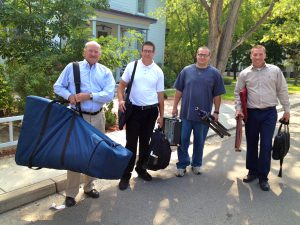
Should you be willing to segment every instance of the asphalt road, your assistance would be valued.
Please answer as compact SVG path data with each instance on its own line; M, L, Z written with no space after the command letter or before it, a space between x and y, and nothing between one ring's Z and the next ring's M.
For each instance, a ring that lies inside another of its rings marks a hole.
M279 162L273 160L269 180L272 190L268 192L261 191L257 182L246 184L241 181L246 174L245 163L245 140L242 144L243 151L239 153L234 151L234 131L231 137L222 139L217 136L208 139L205 147L203 171L203 175L193 175L189 168L186 176L179 178L174 176L177 154L173 151L171 165L166 170L151 173L154 178L151 182L144 182L135 176L131 181L131 189L121 192L117 187L118 181L98 181L97 186L101 191L100 199L86 199L79 201L77 205L71 208L56 210L49 209L53 202L60 206L64 201L64 193L56 194L35 202L0 215L0 225L7 225L39 224L48 225L74 225L78 224L101 225L208 225L212 224L217 225L270 225L300 225L300 106L292 110L292 115L290 127L291 137L291 149L284 161L283 170L283 178L277 177Z

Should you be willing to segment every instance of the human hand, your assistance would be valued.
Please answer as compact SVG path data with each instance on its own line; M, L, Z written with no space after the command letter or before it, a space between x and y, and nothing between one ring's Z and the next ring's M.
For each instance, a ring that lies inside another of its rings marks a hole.
M290 118L290 113L288 112L284 112L284 113L280 120L286 122L288 122Z
M178 111L177 107L173 107L172 113L172 117L177 117L178 115Z
M161 129L163 126L163 117L159 117L157 120L158 125Z
M243 114L242 110L236 110L235 116L236 120L240 115L243 119L244 118L244 114Z
M68 97L68 101L72 104L75 105L76 104L76 100L75 95L71 95Z
M120 111L123 112L126 110L125 103L124 99L123 101L122 99L121 102L120 100L118 104L120 105L118 106Z
M75 95L76 102L81 102L85 101L90 100L90 94L88 93L79 93Z

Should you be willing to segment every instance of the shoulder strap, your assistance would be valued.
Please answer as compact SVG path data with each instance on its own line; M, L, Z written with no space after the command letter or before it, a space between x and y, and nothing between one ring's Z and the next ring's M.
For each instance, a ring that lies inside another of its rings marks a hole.
M136 60L134 64L134 68L132 74L131 79L126 90L127 96L126 95L126 100L128 99L129 101L129 97L132 85L134 78L137 65L138 61Z
M73 62L73 73L75 85L76 90L76 94L80 93L80 83L81 85L80 74L79 63L77 62ZM78 110L81 117L82 117L82 115L80 103L77 103L76 106Z

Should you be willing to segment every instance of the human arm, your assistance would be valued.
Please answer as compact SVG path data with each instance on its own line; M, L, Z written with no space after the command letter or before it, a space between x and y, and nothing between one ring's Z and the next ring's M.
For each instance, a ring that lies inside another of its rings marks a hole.
M284 113L280 120L282 120L286 122L289 121L290 117L290 106L288 93L288 89L286 81L280 69L278 67L279 71L277 75L277 86L276 88L277 96L280 102L283 107L284 111Z
M235 107L236 111L235 116L236 118L240 116L241 117L243 118L244 117L242 107L242 102L240 97L240 93L241 89L245 87L245 82L242 77L240 73L240 76L237 82L234 90L235 102Z
M163 123L164 111L164 92L158 92L158 94L157 92L158 96L159 112L159 116L157 120L157 122L159 125L159 127L163 127Z
M174 97L173 107L172 112L172 116L174 117L178 116L178 104L182 96L182 92L178 90L176 90Z
M219 112L221 103L221 96L219 95L220 96L215 96L213 100L214 102L214 111L213 115L215 119L215 121L218 121L219 116Z
M126 110L125 105L124 96L125 88L127 87L127 83L121 79L120 80L117 92L118 102L119 108L123 113Z

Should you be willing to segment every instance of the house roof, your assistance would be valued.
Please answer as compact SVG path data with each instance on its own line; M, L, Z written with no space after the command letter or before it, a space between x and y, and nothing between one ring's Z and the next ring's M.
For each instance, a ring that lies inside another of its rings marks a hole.
M117 10L112 9L108 9L106 10L96 10L99 12L105 13L117 16L124 16L128 18L129 18L133 19L132 18L145 21L146 22L150 23L152 24L157 22L157 19L156 19L149 17L137 14L133 14Z

